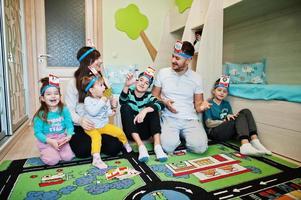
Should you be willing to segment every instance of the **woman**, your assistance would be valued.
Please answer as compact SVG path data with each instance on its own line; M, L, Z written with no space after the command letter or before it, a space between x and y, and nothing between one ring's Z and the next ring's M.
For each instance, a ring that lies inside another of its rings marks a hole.
M79 60L80 64L79 68L75 71L74 75L74 79L69 82L66 89L65 102L67 106L71 113L73 124L74 122L74 131L75 133L72 137L69 143L76 157L83 158L91 156L91 138L86 134L84 130L91 130L95 128L95 124L86 118L82 117L83 113L83 102L80 101L81 97L86 94L85 93L81 86L82 77L87 76L91 73L89 66L93 67L99 72L101 72L101 67L102 61L100 57L100 53L95 48L89 47L82 47L77 54L77 59ZM114 156L120 152L123 147L122 143L118 139L108 135L103 134L102 139L101 152L105 153L105 154Z

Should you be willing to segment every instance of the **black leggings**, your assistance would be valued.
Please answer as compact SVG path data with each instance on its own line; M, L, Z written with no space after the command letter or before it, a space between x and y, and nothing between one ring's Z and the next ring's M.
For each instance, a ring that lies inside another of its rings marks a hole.
M74 126L74 130L75 134L74 134L69 142L72 150L76 156L76 157L81 158L86 158L91 156L91 138L85 133L83 128L80 126ZM103 134L102 137L102 141L101 152L108 155L114 156L118 154L122 149L123 147L122 143L116 138L109 135Z
M239 140L245 139L249 139L252 135L256 134L257 136L257 130L255 121L251 112L249 109L244 109L239 112L238 117L234 120L227 121L212 129L208 135L209 138L213 140L222 141L226 141L234 137L235 136L237 136Z
M141 139L144 140L148 139L152 136L159 133L160 135L161 131L159 112L156 111L148 113L145 117L143 122L134 124L133 122L135 117L138 113L139 112L134 111L129 105L125 104L121 106L120 110L123 129L126 135L129 140L133 140L132 135L132 133L138 133Z

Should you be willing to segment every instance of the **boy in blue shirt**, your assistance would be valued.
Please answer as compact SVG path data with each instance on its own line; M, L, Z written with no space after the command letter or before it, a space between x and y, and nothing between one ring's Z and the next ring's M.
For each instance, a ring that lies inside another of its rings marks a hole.
M222 141L226 141L230 139L236 135L241 142L240 151L241 154L255 156L261 156L265 154L271 155L271 151L267 150L260 142L257 135L258 135L256 126L255 121L251 112L249 109L244 109L234 115L230 103L224 99L228 96L228 84L229 80L227 77L223 77L215 82L214 87L212 91L213 98L208 102L212 104L211 108L204 112L204 119L208 134L208 137L213 140Z

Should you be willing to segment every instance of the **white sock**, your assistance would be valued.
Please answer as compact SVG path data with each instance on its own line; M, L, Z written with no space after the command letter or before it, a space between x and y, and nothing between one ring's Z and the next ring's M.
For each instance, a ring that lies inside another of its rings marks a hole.
M252 141L250 142L252 146L256 148L257 150L262 151L266 154L268 155L272 155L272 152L266 149L261 143L258 139L252 139L254 140L250 140Z
M244 143L246 144L242 144L240 148L240 153L245 155L256 156L261 156L265 153L263 152L262 152L256 149L249 143Z
M156 146L155 144L154 150L157 158L160 162L164 162L166 161L168 157L163 150L161 146L162 145L157 144Z
M92 165L100 169L106 169L108 166L102 161L99 153L95 153L94 152L93 157Z
M128 142L123 145L127 152L128 153L129 153L133 150L132 149L129 143Z
M139 151L139 155L138 160L141 162L147 162L149 158L149 155L147 150L145 146L144 145L140 145L138 149Z

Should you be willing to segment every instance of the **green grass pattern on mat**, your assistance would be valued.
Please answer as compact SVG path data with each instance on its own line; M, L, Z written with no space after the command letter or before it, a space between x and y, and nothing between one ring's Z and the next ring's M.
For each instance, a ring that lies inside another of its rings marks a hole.
M0 165L0 171L5 171L9 166L12 161L8 160L3 161Z
M125 179L121 181L115 180L106 180L103 170L96 169L90 164L85 164L83 165L72 166L59 168L59 170L62 169L66 176L65 182L61 184L43 187L39 187L39 183L41 182L41 177L49 174L54 175L58 169L51 169L40 171L31 172L20 174L10 195L10 199L24 199L27 197L35 197L35 199L44 199L48 196L48 199L92 199L99 198L100 194L102 199L123 199L133 191L141 186L145 185L144 181L138 175L130 179ZM131 164L125 159L120 159L116 160L108 161L105 163L115 168L125 166L132 168ZM115 189L108 189L114 185ZM124 189L116 189L116 187L121 187Z
M204 183L199 182L198 178L191 174L182 177L178 177L168 176L161 172L154 172L159 176L161 180L165 181L169 180L174 181L179 181L189 183L200 187L204 189L209 192L229 186L260 178L281 172L282 171L262 162L250 157L247 157L248 159L233 158L241 161L239 164L245 167L250 166L254 166L258 169L257 173L249 172L220 179L215 181ZM211 145L208 150L204 154L200 155L187 152L186 155L180 156L174 156L176 155L169 156L167 163L177 162L181 160L189 160L218 154L223 153L228 155L235 151L230 148L226 147L222 145ZM150 160L148 163L149 166L160 165L159 161L155 161L155 157L151 156Z
M153 151L153 147L154 149L153 144L153 143L150 142L152 141L143 141L144 144L148 151ZM129 144L131 145L131 146L134 152L138 152L138 145L134 142Z

